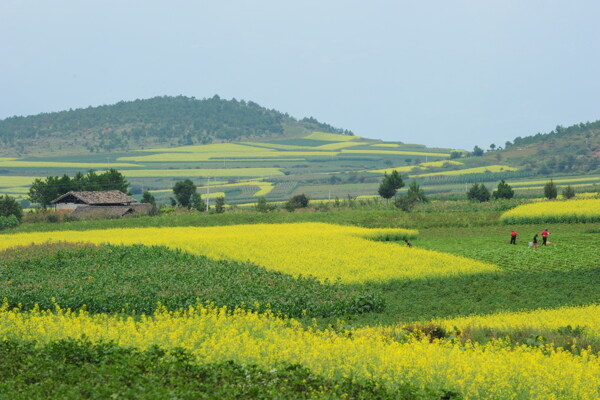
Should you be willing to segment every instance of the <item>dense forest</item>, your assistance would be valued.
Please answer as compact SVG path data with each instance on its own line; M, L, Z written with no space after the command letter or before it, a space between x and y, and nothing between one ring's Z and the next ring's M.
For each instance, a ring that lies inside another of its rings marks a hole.
M353 135L350 131L335 128L327 124L321 123L312 117L299 120L278 111L267 109L251 101L225 100L216 95L211 98L199 99L184 96L170 97L166 96L134 101L122 101L116 104L28 116L14 116L0 121L0 145L6 149L13 149L16 154L38 153L41 145L47 151L54 145L56 151L67 146L86 150L91 152L118 151L169 145L184 145L201 144L250 138L270 137L293 133L308 133L314 130Z

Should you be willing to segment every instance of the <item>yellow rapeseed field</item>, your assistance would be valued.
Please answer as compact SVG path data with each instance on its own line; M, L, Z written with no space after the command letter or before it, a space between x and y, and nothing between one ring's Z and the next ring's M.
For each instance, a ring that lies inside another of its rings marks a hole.
M261 167L259 168L223 168L201 169L165 169L143 170L126 170L120 171L127 177L218 177L231 176L246 177L265 176L284 175L279 168L267 167Z
M474 315L449 319L439 319L423 322L427 324L431 324L442 327L451 333L456 327L460 330L471 329L483 329L506 333L507 332L522 330L547 331L554 331L568 326L584 328L584 335L589 338L600 339L600 304L576 307L564 307L552 309L542 309L530 311L514 312L503 312L486 315ZM356 329L355 334L364 336L383 335L387 337L394 337L401 330L403 325L368 327Z
M204 153L221 155L226 154L233 154L237 153L242 154L246 154L255 152L258 153L263 153L270 150L258 148L254 146L247 146L242 144L228 143L216 143L218 144L195 145L166 148L139 150L141 152L166 153L176 153L180 152L185 153Z
M390 150L369 150L347 149L342 149L341 152L343 153L356 154L360 154L397 155L404 155L421 156L438 157L442 158L449 157L449 153L440 153L426 152L412 151Z
M198 363L216 363L230 360L243 364L255 364L266 369L278 368L283 363L301 364L317 374L330 379L348 378L375 379L392 388L408 383L424 397L441 397L443 391L456 392L466 399L597 399L600 394L600 363L597 356L584 351L579 355L548 347L542 349L526 346L509 347L497 342L486 345L420 341L398 343L379 336L368 337L364 336L348 337L333 332L303 329L298 321L275 318L271 315L237 310L232 313L224 309L192 307L184 311L169 312L160 309L152 316L131 317L100 314L92 315L83 311L73 312L61 310L24 312L10 309L5 305L0 308L0 340L34 341L41 344L63 339L84 337L94 343L110 341L122 346L139 348L144 350L156 345L166 348L183 348L195 355Z
M441 167L446 164L455 165L463 165L463 163L457 161L449 160L441 160L439 161L427 162L416 164L418 165L401 166L375 170L370 170L366 172L379 173L390 173L394 170L398 171L399 173L408 172L412 171L416 169L425 169L433 167Z
M352 147L364 145L369 145L369 143L367 142L349 141L345 141L347 142L328 143L320 146L314 147L314 149L323 150L337 150L349 147Z
M167 169L145 170L123 170L122 173L127 177L229 177L261 177L283 175L280 168L266 167L260 167L258 168L223 168L201 169Z
M89 163L67 162L58 162L36 161L26 161L11 160L7 161L0 161L0 167L10 167L14 168L21 167L53 168L94 169L120 168L121 167L140 167L136 164L126 163Z
M429 173L414 175L414 177L440 176L452 176L469 174L491 172L502 172L517 171L517 168L504 165L490 165L490 166L470 168L448 171Z
M573 327L585 327L585 333L596 338L600 338L600 305L594 305L579 307L563 307L555 309L542 309L533 311L521 312L506 312L480 316L472 316L450 319L442 319L433 321L433 323L438 324L451 331L455 327L462 329L469 327L472 328L487 328L500 331L506 331L532 328L538 330L555 330L565 327L569 325Z
M379 237L416 236L416 231L400 229L373 229L317 223L296 223L292 224L267 224L203 227L139 228L74 231L41 232L0 235L0 250L14 246L53 241L129 244L163 245L218 259L232 259L252 262L258 265L294 275L309 274L321 279L335 280L339 278L343 282L386 281L392 279L415 279L490 272L500 270L497 266L453 255L416 248L407 248L396 243L368 240Z
M256 158L264 158L283 159L288 160L300 157L313 156L323 156L325 157L336 156L339 152L329 151L280 151L268 149L258 149L263 151L261 152L231 153L206 153L168 152L150 155L141 155L122 157L118 158L121 161L150 162L184 162L207 161L218 161L224 157L230 160L248 160L249 157ZM245 146L249 148L252 146Z
M537 202L528 204L521 205L505 212L500 217L501 221L509 223L528 222L552 222L585 221L590 222L600 220L600 199L578 199L574 200Z
M350 141L361 138L357 136L352 136L340 134L336 134L321 132L313 132L313 133L303 138L306 139L319 140L326 141L339 142Z
M20 176L0 176L0 187L11 187L26 186L30 186L32 182L36 179L44 179L40 177Z

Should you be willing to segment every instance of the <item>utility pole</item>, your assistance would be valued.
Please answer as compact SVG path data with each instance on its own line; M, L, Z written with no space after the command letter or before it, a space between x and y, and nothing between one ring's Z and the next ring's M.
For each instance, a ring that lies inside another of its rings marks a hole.
M209 212L210 202L210 177L208 177L207 180L207 194L206 203L207 207L206 211L207 213Z

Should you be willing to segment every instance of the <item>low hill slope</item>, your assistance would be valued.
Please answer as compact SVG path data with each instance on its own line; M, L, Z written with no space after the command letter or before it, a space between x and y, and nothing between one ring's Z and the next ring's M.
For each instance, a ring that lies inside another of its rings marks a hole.
M597 172L600 167L600 121L582 123L565 128L558 125L555 130L545 134L540 133L523 138L517 137L513 143L507 142L505 150L488 152L485 156L497 159L501 159L513 166L541 174L565 173L564 174Z
M267 109L251 101L224 100L216 96L201 100L184 96L170 97L165 96L142 100L124 101L114 104L24 117L14 116L0 121L0 155L16 155L58 153L112 152L157 147L166 147L268 137L297 136L304 135L316 130L326 132L347 134L351 133L320 122L313 118L296 119L278 111Z

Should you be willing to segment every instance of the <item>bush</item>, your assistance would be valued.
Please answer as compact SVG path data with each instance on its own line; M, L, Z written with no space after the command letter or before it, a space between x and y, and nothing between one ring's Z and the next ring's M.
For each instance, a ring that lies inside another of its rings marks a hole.
M514 197L514 191L511 186L506 183L504 179L502 179L498 185L497 189L493 193L493 198L496 199L510 199Z
M568 185L562 192L563 197L566 199L571 199L575 197L575 190L571 187L573 186Z
M480 202L484 202L489 201L490 197L490 192L484 184L480 184L474 183L467 193L467 198L470 200L476 200Z
M407 194L408 195L403 195L397 196L394 202L394 205L399 209L406 212L410 212L419 201L417 197L416 196Z
M17 227L20 223L16 216L12 215L6 217L4 216L0 216L0 230Z
M552 179L547 183L545 184L544 189L544 194L546 198L551 199L556 199L556 198L558 194L558 190Z
M0 217L8 217L14 215L18 221L22 220L23 212L21 205L14 199L7 195L3 195L5 196L0 196Z
M264 213L272 211L276 209L276 206L267 202L267 200L263 197L259 197L255 206L255 210L259 212L263 212Z
M225 198L221 196L221 197L216 198L215 205L215 213L221 214L219 213L224 213L225 209Z
M309 202L309 198L304 194L299 194L301 195L296 195L286 202L285 206L286 210L290 211L290 212L295 210L296 209L301 208L305 208L308 206Z

